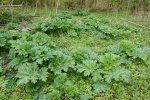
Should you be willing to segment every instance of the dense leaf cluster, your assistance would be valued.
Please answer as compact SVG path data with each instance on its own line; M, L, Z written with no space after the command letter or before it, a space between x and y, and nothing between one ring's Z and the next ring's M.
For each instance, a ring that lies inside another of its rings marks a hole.
M88 11L84 9L79 8L77 9L73 12L74 17L75 16L85 16L89 14L89 12Z
M22 34L17 34L17 38L9 40L10 46L8 67L5 68L1 67L1 74L5 74L7 78L6 72L10 71L9 74L12 74L16 81L18 85L29 86L31 87L27 91L33 92L34 90L35 98L41 98L42 100L46 100L46 98L56 99L67 98L74 98L79 99L85 98L83 99L93 98L101 92L104 92L111 87L114 82L120 82L124 87L126 84L130 84L131 76L131 72L122 65L120 60L122 57L118 54L108 52L103 54L99 54L89 49L85 48L79 48L71 50L71 52L61 49L56 46L53 41L48 35L41 33L32 34L26 33L20 33ZM86 85L86 81L88 86L84 86L88 89L83 89L82 85ZM45 88L46 85L49 88Z
M0 14L0 24L6 24L11 22L15 22L18 23L24 21L29 21L29 18L26 17L16 12L10 13L12 12L5 10L7 11L1 11Z
M137 34L142 32L142 30L140 29L127 24L116 24L112 26L107 20L104 20L98 17L90 15L82 18L77 19L70 14L69 15L66 11L65 13L61 13L57 15L52 17L52 18L40 23L36 24L34 29L37 31L49 34L52 33L56 35L61 34L67 34L69 36L78 36L83 33L92 34L90 33L95 34L99 37L104 39L115 38L122 38L127 37L131 34Z
M65 100L69 99L74 100L91 100L104 99L109 100L114 98L119 100L126 99L137 99L137 97L143 95L149 88L149 74L147 74L149 70L147 66L149 66L150 62L149 54L150 55L149 49L145 48L139 44L137 44L128 40L122 40L118 43L114 45L106 45L105 51L97 52L91 49L83 47L74 48L67 50L64 48L60 48L54 41L52 37L48 36L49 33L57 34L65 34L69 36L77 36L84 33L90 34L94 34L103 38L107 39L112 38L123 37L127 35L127 34L136 33L136 34L141 33L140 29L125 24L123 25L116 24L113 26L111 26L108 21L102 20L94 16L87 16L80 20L75 20L73 16L67 13L54 16L49 20L38 24L35 28L35 33L21 32L17 33L11 32L6 29L12 29L21 27L17 24L11 23L7 25L5 29L0 29L0 50L6 53L5 56L0 54L0 91L7 91L0 94L0 99L9 92L13 90L15 94L24 95L21 99L28 100ZM29 94L31 96L26 97L25 93ZM139 71L143 73L143 75L139 75ZM14 97L14 100L18 100L19 99ZM12 87L18 85L19 89L16 87ZM140 66L139 69L136 65ZM9 99L7 98L2 98L3 99Z

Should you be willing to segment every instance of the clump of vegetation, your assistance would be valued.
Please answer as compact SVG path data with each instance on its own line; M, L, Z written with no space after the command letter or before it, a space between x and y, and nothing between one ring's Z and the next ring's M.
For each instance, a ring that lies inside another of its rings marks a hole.
M89 12L88 11L84 9L79 8L77 9L73 12L74 17L75 16L85 16L89 14Z
M133 43L131 41L123 40L118 44L116 45L111 45L107 47L107 50L116 54L119 54L121 56L126 57L126 59L130 59L131 61L131 59L139 61L146 62L146 61L148 58L148 56L147 56L149 52L148 53L148 48L143 48L139 46L137 46Z
M89 49L85 48L77 48L72 50L71 52L57 47L51 38L47 34L39 33L39 32L34 34L26 33L17 34L15 37L7 39L4 35L2 38L9 43L8 50L9 48L8 61L7 67L3 67L2 64L0 68L1 75L5 76L4 80L8 80L7 85L2 84L5 88L9 86L11 78L12 81L12 77L17 85L25 87L25 91L28 93L33 93L35 99L39 98L43 99L48 98L61 100L61 98L68 99L66 98L81 99L89 99L89 98L93 99L98 96L99 97L101 92L102 93L114 91L120 91L120 88L116 89L115 85L120 86L124 89L129 89L134 86L132 78L132 73L130 69L125 67L122 61L125 56L127 60L131 60L141 59L144 64L148 59L143 49L136 46L132 42L128 41L121 41L118 45L114 47L109 45L109 49L104 53L99 54ZM114 94L107 97L112 99L112 97L122 95L120 94ZM6 43L4 43L3 47L7 47Z
M3 24L4 24L8 23L12 21L12 18L11 13L5 12L1 12L0 15L0 23Z
M9 30L4 29L0 29L0 47L9 48L10 48L10 45L9 40L12 40L13 38L16 34L8 31Z
M64 34L68 35L69 36L79 36L79 35L84 33L91 34L91 33L94 34L103 39L116 38L122 38L127 37L131 34L135 34L142 33L142 30L139 29L132 26L132 28L130 28L130 25L124 24L122 25L116 24L112 26L107 20L104 20L95 16L90 15L85 17L82 19L76 19L72 16L69 14L59 14L55 16L54 16L50 19L40 23L36 24L35 29L37 31L49 34L52 33L57 35Z
M17 23L11 23L13 22L9 23L4 27L8 30L12 30L17 29L17 30L23 28L23 26L22 25Z
M17 12L12 13L9 11L3 11L1 12L0 13L0 24L6 24L12 22L18 23L24 21L29 21L29 18L26 17L20 14L16 13Z
M72 33L70 32L74 32L74 34L78 34L76 32L80 30L80 28L75 21L76 20L73 20L71 15L66 15L62 13L63 14L59 14L55 16L54 16L50 19L40 23L36 24L35 29L37 31L49 34L51 33L52 34L58 35L63 34L67 34L71 35Z

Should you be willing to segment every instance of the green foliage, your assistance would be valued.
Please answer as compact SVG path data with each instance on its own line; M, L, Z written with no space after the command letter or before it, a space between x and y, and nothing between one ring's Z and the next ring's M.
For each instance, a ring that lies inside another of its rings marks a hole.
M139 59L145 61L146 61L148 57L147 58L148 50L144 48L136 48L138 47L134 48L134 49L129 55L133 57L133 59Z
M127 54L129 54L129 52L130 52L134 49L135 45L130 41L126 40L122 40L119 44L120 49L122 49L122 53L123 52Z
M134 26L130 25L126 23L122 23L124 24L116 24L115 27L116 28L119 30L120 30L125 33L131 34L136 33L136 34L140 34L144 31L143 30Z
M98 27L99 27L99 25L101 25L101 23L100 23L100 19L97 17L96 16L90 15L83 18L82 22L83 22L84 25L84 27L83 27L86 31L90 31L91 32L91 31L98 31ZM90 30L92 30L90 31Z
M35 25L35 30L38 31L43 32L49 34L49 33L53 33L54 35L63 34L68 34L66 33L72 34L69 32L73 30L75 34L78 29L78 27L76 27L75 22L71 17L72 16L65 14L67 13L63 14L64 13L60 14L59 14L51 18L52 19L47 20L44 22L39 23Z
M72 52L73 57L77 63L82 63L83 60L97 60L98 58L98 54L91 50L86 48L76 48L78 49L73 49Z
M28 33L20 33L22 34L18 34L17 38L13 40L9 40L11 49L9 53L9 61L8 65L9 67L5 70L9 70L11 67L13 72L16 72L16 74L12 74L17 81L17 85L28 86L29 84L33 84L33 86L40 86L40 83L49 84L53 87L53 88L49 90L41 96L37 96L42 99L50 98L54 99L67 98L86 98L84 97L88 92L86 91L82 93L84 94L80 94L80 90L85 91L75 82L81 82L79 81L83 78L81 77L86 77L85 81L90 82L88 89L89 87L92 94L92 91L103 92L107 90L105 84L103 85L98 85L99 82L100 81L104 81L105 76L109 76L109 70L110 72L113 67L115 67L119 65L118 61L119 57L118 55L106 53L105 55L101 55L100 57L100 61L98 60L99 56L97 53L89 49L83 48L75 49L70 52L60 49L57 48L50 37L48 35L41 33L30 34ZM124 76L118 76L120 80L120 81L124 80ZM34 91L31 87L29 90L38 92L36 89ZM97 90L95 87L97 84L99 88ZM72 77L72 74L76 74L74 75ZM93 87L95 88L93 89L91 88ZM107 71L104 70L107 69Z
M131 72L129 70L122 68L118 69L114 69L108 73L109 74L105 76L105 79L107 83L110 83L112 80L117 81L122 81L126 83L129 83L131 78L130 79L131 75Z
M95 83L97 84L93 84L93 87L95 91L94 92L100 93L101 92L105 92L106 91L108 86L106 85L108 84Z
M48 51L50 50L51 52L51 48L53 48L55 46L53 42L51 40L46 34L38 33L37 33L32 36L28 33L24 33L20 34L21 36L21 38L16 40L12 40L11 43L12 45L11 46L14 50L15 48L15 53L19 55L17 56L22 56L26 58L32 60L30 61L35 61L39 64L42 64L42 62L48 60L48 59L51 55L50 51L49 53Z
M7 31L8 30L19 29L23 28L23 26L19 24L15 23L8 23L6 26Z
M96 62L97 61L89 60L83 60L83 63L76 66L77 70L77 72L82 73L83 71L84 75L84 76L88 76L95 72L98 68L98 66Z
M103 99L107 100L116 99L120 100L125 99L149 99L149 82L150 84L149 75L149 57L150 53L148 47L146 48L129 40L125 40L115 39L114 38L126 37L126 33L136 33L137 37L139 31L129 26L120 25L116 24L113 26L108 22L101 19L95 16L87 16L77 22L75 21L73 16L65 12L63 14L59 14L53 17L48 21L40 24L40 29L45 33L38 32L26 33L22 32L18 33L12 33L5 29L0 29L0 38L1 42L0 47L6 54L0 53L0 99L5 100L11 100L9 99L18 100L65 100L69 99L74 100L99 100ZM62 32L69 36L77 36L75 38L62 36L62 37L49 36L47 32L59 34ZM106 35L105 39L110 39L108 40L103 40L96 37L101 34L102 36ZM19 26L13 24L9 29L19 28ZM69 46L62 47L63 42L69 44ZM110 40L115 45L109 45ZM140 39L143 37L139 37L138 41ZM94 34L90 34L91 31ZM92 45L88 45L90 42ZM81 36L78 34L82 34Z
M100 56L100 58L99 59L102 64L103 67L104 65L104 69L108 71L109 70L112 68L118 67L120 64L120 60L119 62L120 56L110 53L106 53L105 55Z
M18 72L16 76L18 78L19 78L18 82L16 83L20 85L30 83L28 82L35 83L38 81L36 80L46 81L48 76L48 72L47 71L48 69L47 68L43 68L39 69L37 65L38 64L32 63L34 64L29 63L25 63L27 64L24 64L18 68Z
M53 54L54 57L50 60L52 60L51 63L50 63L48 68L53 72L54 72L55 75L60 74L62 74L62 72L68 72L69 67L70 68L73 68L74 70L75 64L75 63L71 56L68 55L63 53L64 52L58 51L54 51L54 56Z
M1 29L0 30L0 47L9 48L10 45L9 40L12 40L13 38L14 36L15 38L16 34L8 31L9 30Z
M12 18L11 15L12 14L7 12L4 12L0 13L0 22L1 24L5 24L11 22Z
M66 12L62 13L61 13L54 16L52 18L42 22L35 24L35 31L37 31L45 33L50 34L50 33L56 35L64 34L68 36L74 37L77 36L81 36L79 35L85 33L90 34L94 34L98 37L102 38L103 39L107 39L111 38L115 39L127 37L131 34L135 33L136 34L142 32L140 29L127 24L120 25L118 24L111 25L108 21L93 15L86 16L82 18L78 19L77 19Z
M9 85L11 85L7 83L9 83L8 80L5 80L5 77L0 77L0 99L3 100L7 99L8 100L30 100L33 98L28 94L27 94L25 90L23 88L19 87L14 84L13 86L12 84L10 88Z
M87 10L78 8L79 9L76 9L73 13L74 16L84 16L88 15L88 11Z
M141 46L136 46L135 44L130 41L126 40L122 40L121 42L116 45L111 45L107 47L107 51L109 51L113 53L118 54L118 55L126 57L128 59L138 60L141 61L146 62L148 58L147 56L148 54L148 49L140 47Z
M6 24L11 22L15 22L18 23L24 21L28 21L30 20L26 17L15 12L16 13L12 13L9 11L3 11L1 12L0 13L0 24Z

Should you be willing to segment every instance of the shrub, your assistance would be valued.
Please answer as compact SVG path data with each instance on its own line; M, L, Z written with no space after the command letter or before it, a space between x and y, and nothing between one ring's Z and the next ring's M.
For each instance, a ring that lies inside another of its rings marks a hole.
M89 14L87 10L79 8L80 9L76 9L73 13L74 16L85 16Z
M24 21L29 21L29 17L28 19L27 17L17 13L16 12L12 14L12 13L8 11L3 11L5 12L1 12L0 15L0 24L6 24L12 22L18 23Z

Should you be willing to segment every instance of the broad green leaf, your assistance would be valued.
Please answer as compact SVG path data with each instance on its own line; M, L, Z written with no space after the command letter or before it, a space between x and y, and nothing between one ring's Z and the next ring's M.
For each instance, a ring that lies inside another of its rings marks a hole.
M83 60L97 60L98 58L98 54L89 49L85 48L76 48L78 49L73 49L72 52L73 58L74 58L76 62L81 63L82 63Z
M109 53L105 53L105 54L100 56L99 60L102 64L103 65L105 70L109 70L114 67L116 67L120 65L120 60L119 62L120 56L115 54Z
M52 57L50 64L49 65L49 69L55 73L56 76L56 74L60 74L63 72L61 71L67 72L69 68L73 68L74 70L75 63L71 56L64 54L62 53L64 52L58 51L60 52L57 52L56 56L55 54L53 59Z
M83 63L81 64L79 64L75 67L77 68L77 72L82 73L84 73L84 76L88 76L92 74L93 72L94 74L94 70L95 71L100 67L96 64L98 63L94 60L83 60Z
M103 92L105 92L106 91L108 86L107 86L106 82L105 84L98 83L94 83L96 84L93 84L94 91L98 93Z
M144 61L148 60L147 59L147 50L143 48L135 48L130 54L131 57L132 55L133 59L134 59L138 58Z
M126 82L124 83L129 83L131 79L131 72L129 70L122 68L117 68L119 69L115 69L109 72L105 77L105 79L107 83L111 83L113 80L117 81Z
M101 69L96 69L92 74L91 72L92 80L95 82L99 81L103 79L102 74L105 72Z
M87 94L82 94L84 93L80 94L79 98L80 96L80 100L87 100L92 99L90 98L92 97Z
M42 67L39 71L39 80L41 80L45 82L46 82L46 81L48 77L48 71L47 73L48 68L46 68Z
M119 44L119 46L122 50L124 52L127 54L129 54L131 51L132 53L132 51L135 47L135 45L130 41L126 40L122 40Z
M23 65L19 67L18 72L16 76L18 79L19 77L19 79L17 83L20 85L30 83L28 82L36 83L39 78L38 68L37 64L33 63L33 64L30 63L27 63L23 64Z

